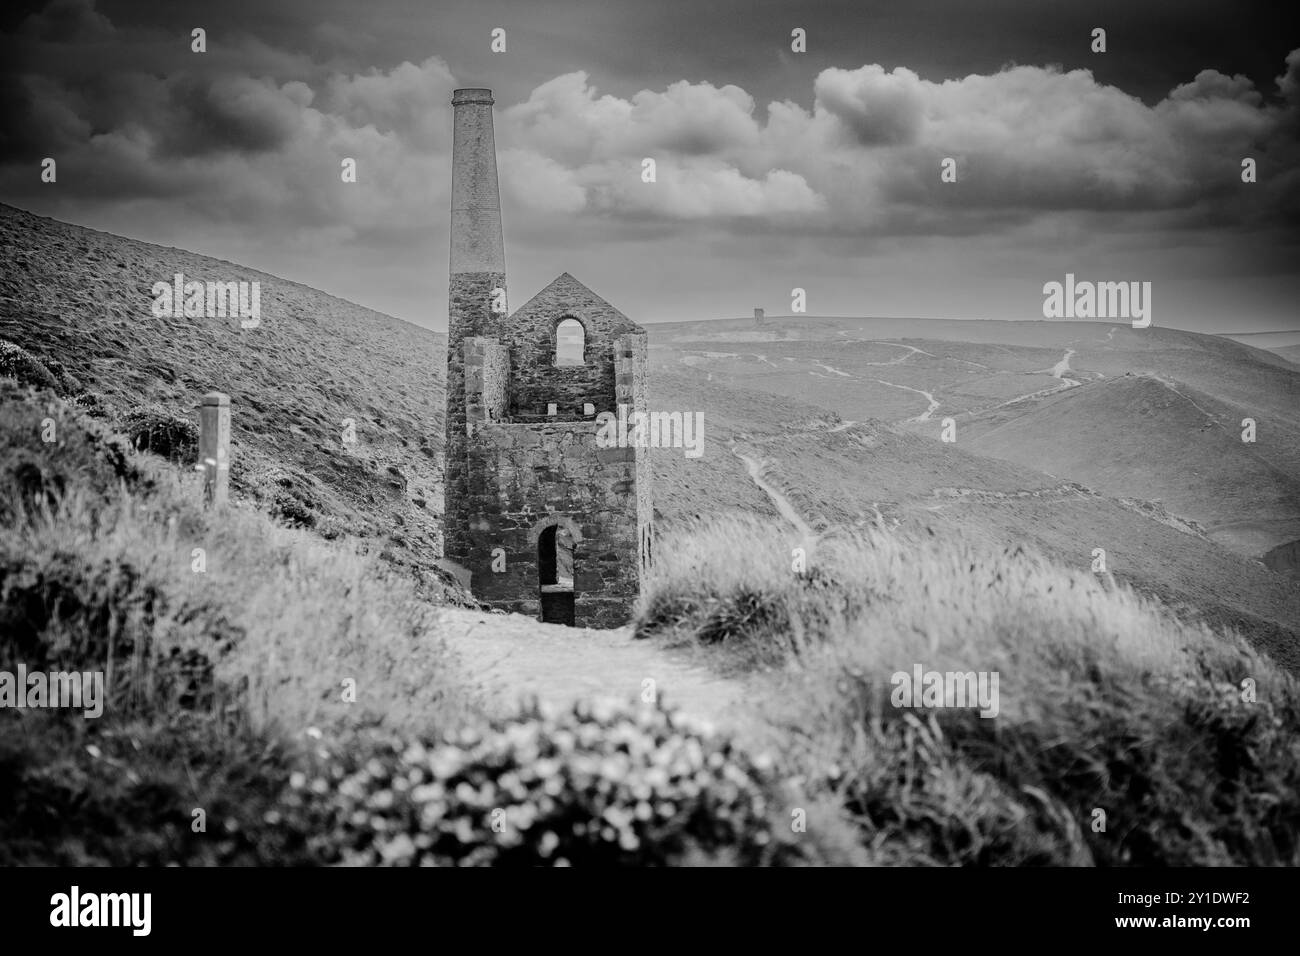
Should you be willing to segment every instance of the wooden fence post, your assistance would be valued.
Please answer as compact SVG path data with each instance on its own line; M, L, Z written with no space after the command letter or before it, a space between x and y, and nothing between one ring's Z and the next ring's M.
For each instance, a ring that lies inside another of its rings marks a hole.
M218 392L210 392L204 396L200 408L200 433L199 466L204 471L204 501L206 506L221 505L227 501L228 492L231 415L229 395Z

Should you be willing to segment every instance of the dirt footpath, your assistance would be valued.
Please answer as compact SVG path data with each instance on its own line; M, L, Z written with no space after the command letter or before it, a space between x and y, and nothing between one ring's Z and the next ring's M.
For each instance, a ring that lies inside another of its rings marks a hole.
M540 623L523 615L486 613L446 607L439 611L439 631L458 658L470 682L481 688L490 706L496 702L504 712L522 697L533 696L562 709L581 699L612 698L627 702L640 699L647 680L652 680L660 700L698 720L706 721L719 728L738 726L743 709L743 687L739 682L715 676L682 656L647 641L633 639L630 626L616 630L597 630Z

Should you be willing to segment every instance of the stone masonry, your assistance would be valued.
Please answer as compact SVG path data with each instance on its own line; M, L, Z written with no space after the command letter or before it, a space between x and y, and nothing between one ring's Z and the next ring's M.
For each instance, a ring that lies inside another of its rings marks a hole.
M489 90L458 90L454 93L453 194L447 378L445 556L469 573L473 595L493 607L538 616L543 606L539 543L548 528L566 528L573 541L573 592L551 586L549 602L571 600L573 622L579 626L614 627L627 623L653 555L649 464L645 448L597 446L598 415L626 404L628 414L645 410L646 332L566 272L513 314L492 310L494 293L503 297L506 280ZM583 328L583 363L578 365L556 365L557 327L570 318Z

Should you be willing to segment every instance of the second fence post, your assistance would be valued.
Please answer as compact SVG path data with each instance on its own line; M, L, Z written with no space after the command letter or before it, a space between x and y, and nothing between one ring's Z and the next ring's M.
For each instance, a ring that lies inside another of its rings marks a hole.
M228 496L230 434L231 430L231 413L229 396L219 392L212 392L204 395L200 409L200 433L199 464L204 474L204 503L208 506L225 504Z

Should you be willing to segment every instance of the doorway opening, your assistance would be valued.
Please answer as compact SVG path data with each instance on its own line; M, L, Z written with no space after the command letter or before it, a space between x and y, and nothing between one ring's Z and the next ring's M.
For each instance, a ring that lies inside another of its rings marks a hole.
M542 530L538 538L538 563L541 621L575 627L574 556L574 538L569 529L559 525L551 525Z

